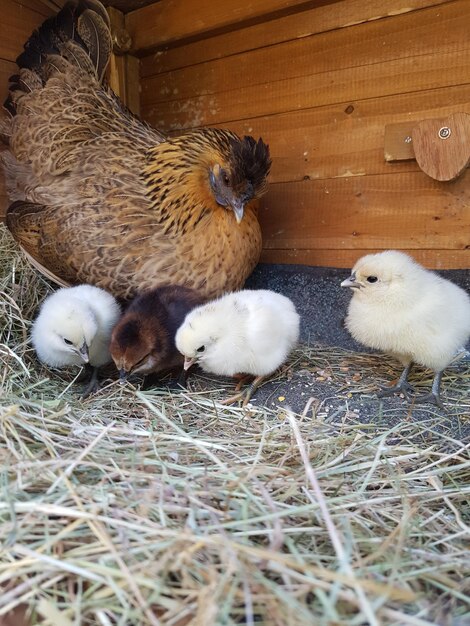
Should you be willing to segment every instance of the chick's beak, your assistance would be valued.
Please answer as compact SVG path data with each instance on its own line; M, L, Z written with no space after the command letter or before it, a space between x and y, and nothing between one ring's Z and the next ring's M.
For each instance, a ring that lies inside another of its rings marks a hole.
M89 356L88 347L85 341L78 352L79 355L85 363L89 363Z
M362 288L360 283L356 281L356 278L354 274L347 279L341 282L341 287L348 287L354 289L358 289Z
M236 218L237 224L240 224L243 218L245 202L243 201L238 198L234 198L230 203Z
M185 357L184 363L183 367L186 372L194 363L195 363L197 359L195 357L189 358L191 357Z

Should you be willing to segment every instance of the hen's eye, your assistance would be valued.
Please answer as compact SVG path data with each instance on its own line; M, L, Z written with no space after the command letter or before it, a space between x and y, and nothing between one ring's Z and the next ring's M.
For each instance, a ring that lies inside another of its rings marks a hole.
M201 353L205 351L205 346L201 346L195 350L199 353Z
M230 182L229 175L228 177L227 173L223 172L222 177L222 179L225 185L229 186Z
M370 276L366 278L369 283L373 283L377 282L378 278L375 276Z
M73 342L65 338L63 338L64 343L68 345L73 345Z

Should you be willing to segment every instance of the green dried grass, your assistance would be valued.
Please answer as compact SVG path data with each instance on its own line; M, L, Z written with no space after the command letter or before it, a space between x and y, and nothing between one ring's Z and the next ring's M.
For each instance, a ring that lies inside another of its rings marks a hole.
M226 407L217 403L218 392L197 378L192 392L140 391L111 382L100 394L82 402L66 377L40 367L26 341L31 318L50 287L22 258L2 228L1 252L0 435L1 497L0 617L19 605L28 605L32 622L51 625L190 626L231 625L297 626L330 624L463 625L470 614L470 561L468 554L470 531L470 447L443 434L432 436L439 414L419 424L402 421L395 427L358 424L346 409L327 418L309 405L301 416L286 410ZM378 367L377 357L324 348L304 348L295 353L291 366L330 372L348 393L371 393L372 372ZM351 383L349 361L366 374Z

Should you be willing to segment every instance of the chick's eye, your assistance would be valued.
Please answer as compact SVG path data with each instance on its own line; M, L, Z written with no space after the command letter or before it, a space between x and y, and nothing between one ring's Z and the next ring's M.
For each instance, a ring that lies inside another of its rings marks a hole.
M68 338L63 338L64 343L68 345L72 345L73 343L72 341L67 339Z
M373 283L377 282L378 278L375 276L369 276L368 275L367 280L369 283Z
M201 353L205 351L205 346L201 346L195 350L199 353Z

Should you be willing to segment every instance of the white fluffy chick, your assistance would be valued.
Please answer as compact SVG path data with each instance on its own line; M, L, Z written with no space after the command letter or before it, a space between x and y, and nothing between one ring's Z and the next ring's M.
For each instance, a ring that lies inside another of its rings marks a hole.
M298 340L300 319L291 300L284 296L269 290L242 290L224 296L192 310L186 317L176 335L176 347L185 357L185 370L197 362L204 371L221 375L234 376L238 374L253 375L255 379L246 393L241 393L224 401L228 404L244 397L244 405L248 402L252 394L264 377L272 373L283 363Z
M351 277L341 283L342 287L349 287L354 291L346 319L346 327L358 342L396 357L403 364L404 369L396 385L382 391L382 395L397 392L406 393L413 389L406 380L413 362L434 370L435 374L431 393L416 399L422 402L431 401L443 408L440 396L440 384L443 371L453 359L458 350L466 343L470 335L470 298L464 290L435 273L424 268L407 255L398 251L390 250L381 253L364 256L354 266Z
M89 364L93 367L93 374L89 384L84 393L84 398L97 388L97 376L99 367L111 361L109 349L111 333L120 316L120 307L114 297L102 289L89 285L80 285L75 287L60 289L45 299L42 305L38 316L34 322L31 333L32 342L40 361L57 368L73 365L82 366Z

